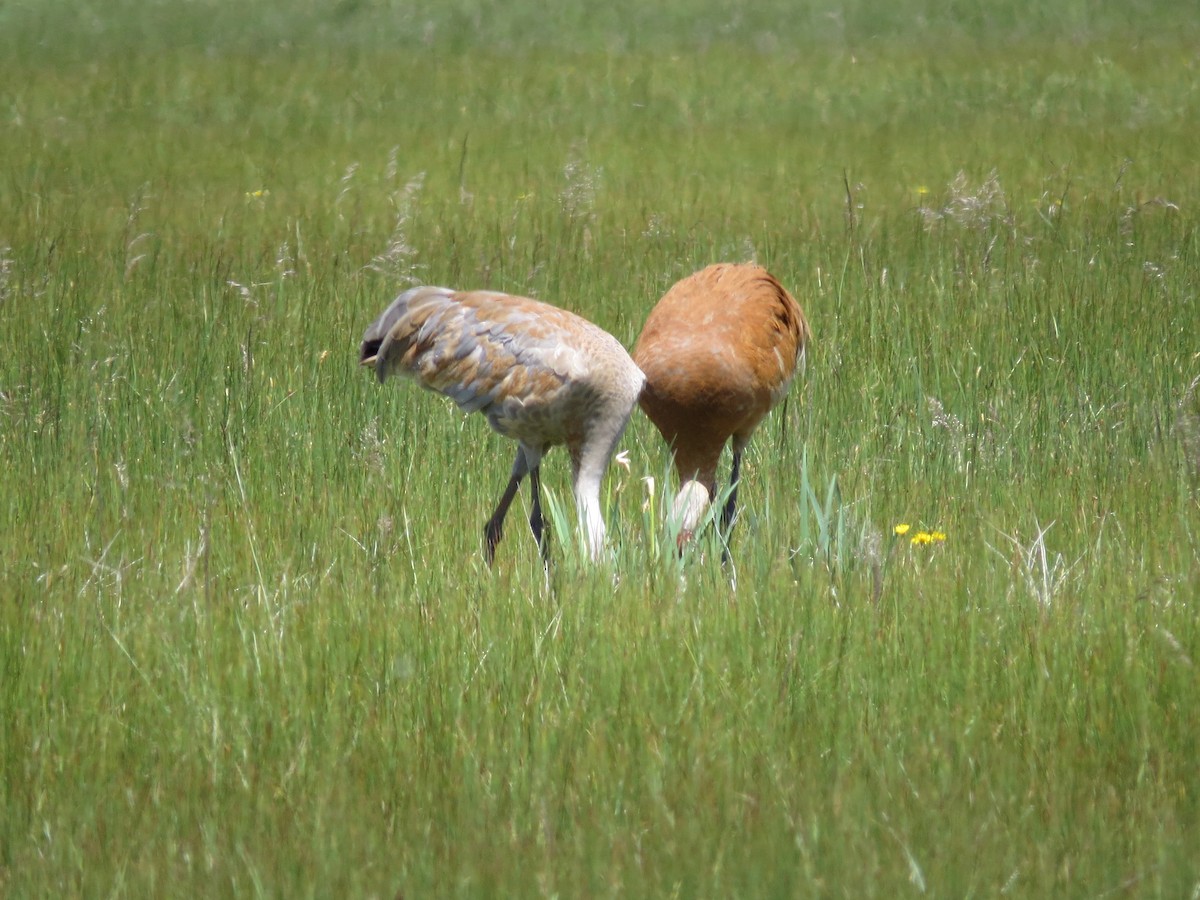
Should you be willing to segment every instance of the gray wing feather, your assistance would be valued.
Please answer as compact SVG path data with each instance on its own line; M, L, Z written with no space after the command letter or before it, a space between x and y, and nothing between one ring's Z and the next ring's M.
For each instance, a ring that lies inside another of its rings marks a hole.
M446 288L420 287L403 292L365 332L362 350L364 361L373 355L380 381L397 370L413 376L423 387L447 396L466 412L482 411L499 431L501 421L548 404L573 380L586 373L586 364L559 325L540 311L522 308L520 304L535 302L492 293L458 294Z

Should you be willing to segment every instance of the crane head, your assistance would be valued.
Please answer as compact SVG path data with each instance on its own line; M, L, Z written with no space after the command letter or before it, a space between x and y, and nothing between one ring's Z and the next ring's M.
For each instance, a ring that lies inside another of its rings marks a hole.
M711 501L711 494L706 486L695 480L688 480L682 484L672 506L669 522L678 529L677 538L677 547L681 551L692 538L702 522Z
M379 377L380 381L383 381L386 373L383 368L378 366L378 355L383 341L379 339L369 339L362 342L360 350L360 365L374 369Z

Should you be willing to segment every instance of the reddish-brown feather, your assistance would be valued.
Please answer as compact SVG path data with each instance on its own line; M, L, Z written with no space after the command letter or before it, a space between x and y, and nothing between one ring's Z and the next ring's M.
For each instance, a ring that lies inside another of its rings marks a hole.
M699 481L714 492L717 465L723 446L731 439L739 452L771 408L785 396L811 335L799 303L766 270L756 265L718 264L706 268L676 283L652 310L632 355L648 379L639 403L673 449L680 479Z

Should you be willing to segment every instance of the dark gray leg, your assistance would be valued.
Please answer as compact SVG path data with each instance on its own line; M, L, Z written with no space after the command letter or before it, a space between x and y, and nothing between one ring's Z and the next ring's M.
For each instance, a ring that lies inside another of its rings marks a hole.
M734 450L732 456L731 487L727 502L722 512L721 522L722 532L727 540L735 518L737 493L740 474L741 450Z
M523 450L518 448L510 479L495 511L485 526L485 557L489 566L493 565L496 546L502 537L503 523L509 508L516 496L520 483L529 471ZM540 508L536 509L540 518Z
M548 539L544 532L544 521L540 501L540 465L532 468L529 473L530 481L530 489L532 493L532 508L529 523L544 560L548 559Z
M740 448L734 448L732 456L732 463L730 492L726 503L722 511L720 536L722 541L722 549L721 556L723 564L727 564L731 561L728 547L736 514L736 503L740 474L741 452Z

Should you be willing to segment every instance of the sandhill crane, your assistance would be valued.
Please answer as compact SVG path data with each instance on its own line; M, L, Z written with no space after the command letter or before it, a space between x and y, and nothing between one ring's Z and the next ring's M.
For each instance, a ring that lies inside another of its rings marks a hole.
M648 379L639 403L672 449L681 486L673 504L672 521L680 526L679 548L691 538L716 494L716 473L719 457L726 442L732 440L731 491L721 516L722 531L727 535L734 519L742 453L751 436L768 412L784 397L803 358L812 333L796 300L764 268L749 264L714 264L676 283L653 308L634 349L634 360Z
M568 311L527 298L487 291L458 292L445 288L424 286L405 291L365 330L359 362L373 367L381 384L392 373L412 376L422 386L450 398L466 412L483 412L494 431L519 443L507 487L485 528L486 558L491 565L507 512L526 473L530 478L533 504L529 523L544 555L539 469L541 458L553 445L565 444L570 454L579 519L593 561L601 556L606 532L598 498L602 476L627 423L645 378L621 344L603 329Z

